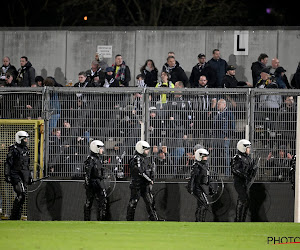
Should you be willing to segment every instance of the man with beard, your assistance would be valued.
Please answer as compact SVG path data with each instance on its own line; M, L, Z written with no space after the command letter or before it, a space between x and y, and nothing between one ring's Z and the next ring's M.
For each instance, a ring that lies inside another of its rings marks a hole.
M33 68L31 63L26 56L22 56L20 59L20 62L21 68L18 70L17 81L19 87L31 87L31 85L35 83L35 69Z

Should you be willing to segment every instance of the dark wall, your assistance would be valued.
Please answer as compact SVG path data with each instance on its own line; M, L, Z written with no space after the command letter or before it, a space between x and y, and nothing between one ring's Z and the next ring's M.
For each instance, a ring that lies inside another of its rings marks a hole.
M28 220L83 220L83 207L85 200L85 190L82 182L54 182L48 181L42 183L39 189L28 194ZM294 194L289 183L255 183L251 188L251 203L247 221L292 222L294 210ZM184 183L155 183L153 190L155 197L156 206L159 217L168 221L195 221L196 199L186 191ZM208 212L206 221L234 221L237 196L232 183L225 184L224 193L219 201L210 206L210 212ZM117 183L115 190L109 198L108 215L107 220L126 220L126 210L130 195L129 188L129 183ZM141 199L138 205L136 213L135 220L148 220L147 214L143 200ZM92 220L96 219L96 211L94 206L92 213Z

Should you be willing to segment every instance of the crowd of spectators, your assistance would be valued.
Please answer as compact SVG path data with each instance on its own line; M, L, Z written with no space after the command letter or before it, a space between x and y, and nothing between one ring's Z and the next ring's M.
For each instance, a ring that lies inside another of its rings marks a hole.
M184 173L181 166L186 166L192 157L194 145L200 141L211 152L212 166L223 166L223 174L230 176L230 159L234 153L231 147L236 136L236 119L235 114L238 98L230 95L218 96L207 93L199 95L158 94L150 96L150 104L148 130L158 172L163 176L167 174L172 176ZM137 93L130 97L121 94L113 100L111 96L100 95L86 96L76 91L76 96L71 100L55 93L50 94L49 108L52 112L49 120L50 138L50 172L63 172L63 170L56 171L54 165L69 162L67 172L81 172L77 166L82 162L81 156L85 155L90 140L96 137L114 141L109 149L111 156L106 160L112 164L121 164L115 158L125 160L127 156L131 155L132 146L139 137L143 112L142 95ZM285 74L286 70L280 65L278 58L274 58L268 66L268 55L260 54L257 61L252 63L252 82L237 80L235 76L236 68L221 58L219 49L214 49L210 60L206 61L206 57L202 52L198 56L198 63L193 67L189 79L175 56L175 52L169 52L161 71L156 68L154 60L148 59L140 69L139 73L135 78L135 86L140 88L149 87L177 89L184 88L261 88L284 89L300 88L300 62L290 84ZM72 86L76 88L99 87L130 87L131 75L130 70L120 54L116 55L114 64L109 66L96 54L91 63L91 68L78 72L78 82ZM290 150L295 150L295 127L291 127L288 132L282 123L288 119L296 119L290 114L295 114L295 105L292 96L272 95L261 95L256 102L259 113L256 118L270 123L280 121L272 130L276 131L289 141L289 145L281 145L282 148L288 146ZM21 56L19 69L10 64L9 57L3 57L3 65L0 71L0 87L41 87L45 86L64 87L52 77L36 76L35 69L26 56ZM1 118L18 118L41 119L41 104L29 95L18 100L19 104L25 107L26 112L20 117L12 112L3 113ZM274 164L273 158L277 153L269 153L267 160L268 166ZM164 166L176 165L168 172ZM244 112L243 108L237 112Z

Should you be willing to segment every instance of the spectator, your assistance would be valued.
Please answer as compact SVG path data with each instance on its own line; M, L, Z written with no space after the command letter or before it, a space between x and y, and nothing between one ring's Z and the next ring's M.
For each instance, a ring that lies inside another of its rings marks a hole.
M113 75L113 69L112 67L108 67L106 68L105 77L105 82L103 86L106 87L110 87L110 86L115 80L114 76Z
M218 111L217 113L213 118L213 125L212 123L213 128L211 131L212 146L211 151L212 149L212 155L211 159L214 160L213 166L219 166L224 167L224 174L228 176L230 175L230 158L231 160L230 153L230 141L233 137L235 130L235 121L233 113L226 107L226 102L224 99L220 99L217 103L217 107Z
M78 76L78 80L80 80L73 86L76 87L82 88L89 87L95 87L95 86L94 82L89 82L86 75L86 72L82 72L84 71L80 72L79 72Z
M288 144L289 144L291 150L296 150L296 131L297 113L296 106L294 102L293 96L286 96L284 102L281 106L277 115L276 123L276 127L277 135L279 136L278 140L283 141L284 141Z
M140 71L141 73L144 77L144 81L146 85L146 87L155 87L158 81L158 69L156 68L154 63L153 60L150 59L149 58L141 68Z
M293 157L287 150L286 146L284 145L280 145L278 149L274 155L271 151L268 156L266 164L267 164L267 168L271 173L272 181L288 181L289 179L289 173L291 166L291 161Z
M297 89L300 89L300 63L299 61L298 66L294 75L291 82L291 86Z
M43 80L44 82L44 78L41 76L36 76L35 78L35 82L37 87L43 87L44 85Z
M14 80L13 75L11 73L7 72L5 75L5 81L1 87L16 87L17 85L17 84Z
M167 57L172 56L175 58L175 52L172 51L168 52L168 53ZM180 63L175 59L177 61L175 62L177 66L180 66ZM168 66L167 62L166 62L163 67L162 70L163 71L164 70L164 66L168 67L166 66Z
M171 167L173 167L173 164L169 157L167 153L166 153L161 149L160 148L157 155L154 159L154 161L156 168L156 173L155 171L156 176L156 179L163 179L168 178L168 174L170 170Z
M100 68L104 70L103 71L108 67L108 64L106 62L103 58L102 54L100 54L97 52L95 53L95 57L94 61L95 59L98 63Z
M37 92L37 93L31 92L33 93L30 93L25 96L20 96L19 99L20 105L23 107L25 107L25 111L24 112L23 117L30 120L33 119L39 119L40 121L42 114L42 93ZM33 84L30 86L33 88L37 87L37 83Z
M263 53L257 58L259 59L255 62L253 62L251 68L252 72L253 86L258 82L260 75L260 74L265 67L266 69L266 67L268 60L268 55ZM268 70L269 74L270 74L270 69L269 72Z
M266 86L272 82L270 78L270 69L266 67L262 69L260 73L260 78L255 82L254 87L259 88L265 88L265 86Z
M150 110L149 126L148 128L151 145L153 145L153 153L157 153L159 147L166 148L167 138L169 138L171 132L169 128L171 126L169 125L170 121L166 119L164 119L163 115L162 117L156 107L151 107Z
M186 100L183 95L178 93L179 94L172 94L168 102L168 108L167 108L169 115L169 121L171 132L171 136L170 143L173 149L171 153L174 160L173 161L175 165L184 165L183 160L185 149L186 139L189 137L187 136L192 134L193 122L193 114L190 103ZM175 88L180 89L184 88L184 83L179 81L175 83ZM175 173L178 173L175 167Z
M174 88L175 86L171 80L170 79L170 74L169 74L166 72L162 72L161 75L161 82L158 82L155 87L158 88ZM167 94L162 94L161 93L159 102L161 106L161 110L163 105L163 104L167 103ZM154 99L156 99L155 97Z
M275 124L279 109L282 103L282 96L280 95L273 94L271 95L260 95L259 98L258 102L261 115L260 119L266 121L266 128L273 132L275 128ZM267 80L265 83L260 85L259 88L265 88L270 89L270 91L273 89L278 89L278 84L277 86L276 82L272 82L272 80ZM272 140L268 140L272 143L274 141ZM271 136L274 137L273 133L269 135L273 135ZM262 74L266 74L263 71Z
M206 62L206 57L204 54L200 53L198 56L198 63L193 67L189 80L191 87L194 88L199 87L198 83L200 76L204 75L207 79L207 86L211 88L216 87L217 85L217 78L215 70L207 63Z
M115 79L115 81L109 86L112 87L128 87L131 79L130 70L123 60L122 56L118 54L118 55L115 56L115 64L112 65L113 69L113 76Z
M20 59L20 63L21 67L18 71L17 79L17 83L19 87L30 87L32 83L33 85L35 82L35 69L33 68L31 63L26 56L22 56Z
M271 62L271 66L267 66L270 68L270 74L274 74L276 69L279 67L279 59L277 58L273 58Z
M287 79L285 75L286 70L282 67L280 66L278 67L277 67L274 73L275 81L278 86L278 88L282 89L286 89L289 85L289 83L287 82L288 86L287 84L286 86L285 79Z
M15 67L14 66L10 64L10 58L6 56L3 59L3 64L0 70L0 86L5 85L5 83L6 73L10 73L10 74L13 78L14 82L15 80L17 75L17 71Z
M229 88L244 87L244 86L248 87L252 87L252 84L248 82L240 81L238 81L235 77L235 69L236 69L233 65L229 65L227 68L227 72L222 81L222 86L225 88Z
M104 69L103 71L98 62L99 61L94 60L91 64L91 69L86 71L87 81L91 83L96 87L103 87L103 86L105 82L105 76Z
M209 131L211 128L211 115L213 110L215 109L217 102L216 98L211 96L207 93L200 93L194 97L193 98L192 104L195 117L194 130L194 137L197 138L208 139L209 137ZM199 87L202 88L207 88L207 80L205 75L201 75L199 81Z
M188 83L188 79L186 75L184 70L180 66L176 64L176 61L174 56L170 56L167 58L167 62L163 67L163 72L166 72L171 75L169 80L174 83L178 81L182 81L184 83L184 87L187 87Z
M227 67L228 66L226 61L224 59L220 58L220 53L219 49L214 49L213 52L213 56L208 62L209 65L215 70L217 78L216 85L215 87L220 88L222 88L222 80L226 73Z
M142 74L138 74L136 77L137 83L136 81L136 86L142 88L146 87L144 75Z
M57 92L54 92L50 94L49 109L51 112L51 116L49 122L49 131L51 131L57 127L57 123L60 117L61 110L61 106ZM51 77L47 77L44 81L44 85L46 86L53 87L55 86L55 80L52 79L55 79Z

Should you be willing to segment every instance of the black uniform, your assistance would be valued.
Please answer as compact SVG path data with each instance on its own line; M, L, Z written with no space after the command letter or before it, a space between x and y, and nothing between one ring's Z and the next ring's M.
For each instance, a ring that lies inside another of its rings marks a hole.
M91 218L91 209L94 199L96 199L98 205L97 218L98 221L105 219L106 213L106 207L107 201L106 196L106 192L103 181L104 177L103 160L101 155L91 152L84 163L85 167L85 180L86 196L86 200L84 208L84 220L88 222Z
M209 203L207 196L207 195L212 194L212 189L210 185L209 166L206 160L204 163L204 161L198 162L200 161L195 161L192 167L191 176L188 186L188 191L196 197L197 201L197 207L195 215L196 219L196 222L200 222L199 221L203 222L205 221L206 213L208 209Z
M234 186L238 194L238 198L236 210L236 217L235 221L240 222L245 222L249 205L249 192L252 182L253 178L254 178L256 173L256 169L255 164L251 157L245 153L238 152L232 159L231 166L232 172L234 176Z
M153 221L157 221L158 219L155 207L153 196L151 192L152 188L152 182L154 178L154 168L151 162L151 157L146 157L136 152L129 162L131 176L132 178L130 185L131 195L127 209L127 221L133 221L135 213L136 207L141 196L144 200L148 214L149 214L149 219Z
M13 206L11 213L10 220L20 220L23 206L26 197L27 187L30 184L32 184L32 174L29 168L30 161L28 148L26 145L15 143L9 147L9 153L8 151L4 172L6 181L12 184L13 188L16 193L16 197L14 201Z

